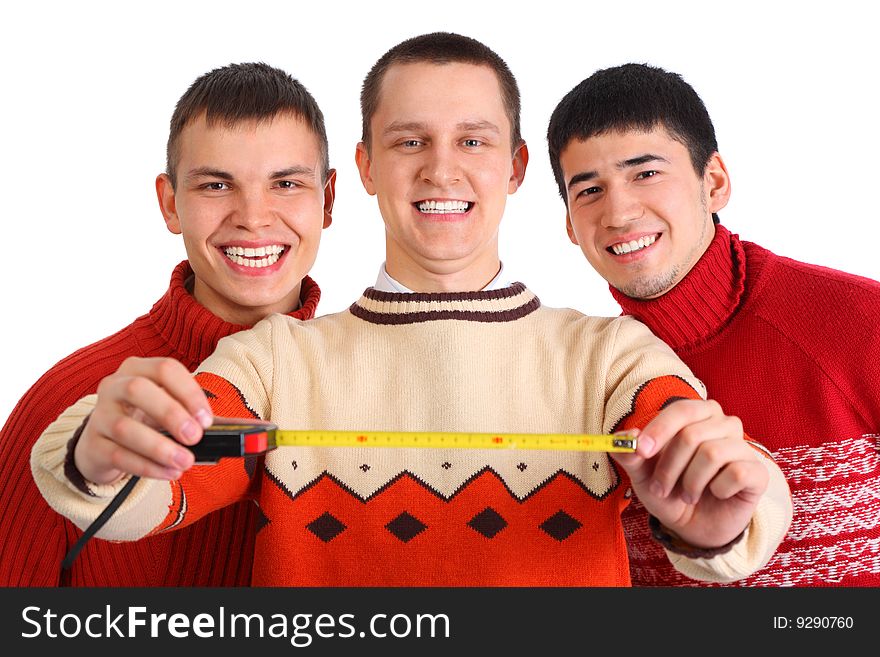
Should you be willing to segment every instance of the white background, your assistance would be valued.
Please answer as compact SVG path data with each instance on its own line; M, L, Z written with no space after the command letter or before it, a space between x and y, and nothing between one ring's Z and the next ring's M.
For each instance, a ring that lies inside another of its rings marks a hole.
M880 279L877 157L880 150L876 96L880 58L877 11L867 2L552 2L390 2L153 1L149 3L33 2L5 6L0 30L2 157L0 161L0 211L6 236L2 250L3 376L0 380L0 419L4 419L27 388L61 357L130 323L165 292L172 267L185 256L181 240L165 230L152 183L163 167L168 121L178 98L201 73L232 62L263 61L288 71L303 82L321 104L328 126L331 163L339 172L333 225L325 232L314 274L323 289L321 313L343 310L375 279L385 243L376 204L361 188L352 156L360 131L358 97L362 78L380 55L403 38L441 29L478 37L507 60L523 93L523 133L532 155L524 187L509 200L501 238L503 260L510 278L526 282L546 304L606 315L619 313L605 286L564 234L564 207L558 198L546 153L545 124L558 99L595 69L633 61L650 63L681 73L700 93L714 121L721 150L733 179L733 196L721 220L740 236L797 259Z

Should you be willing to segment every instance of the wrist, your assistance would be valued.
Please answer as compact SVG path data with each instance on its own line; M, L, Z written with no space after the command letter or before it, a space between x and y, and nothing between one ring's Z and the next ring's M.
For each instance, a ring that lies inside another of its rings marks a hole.
M703 547L692 545L662 524L655 516L649 515L648 524L653 538L670 552L690 558L709 558L729 552L745 535L745 528L729 542L717 547Z
M113 485L119 482L123 477L123 473L119 473L109 481L102 483L88 476L89 469L82 464L82 459L80 443L82 436L91 416L89 413L77 428L68 442L64 463L64 473L69 482L79 491L90 496L97 496L93 488L103 485Z

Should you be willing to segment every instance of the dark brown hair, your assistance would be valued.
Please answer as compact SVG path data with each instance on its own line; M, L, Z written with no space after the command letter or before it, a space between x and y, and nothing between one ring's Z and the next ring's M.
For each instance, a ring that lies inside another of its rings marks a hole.
M272 119L279 114L289 114L300 118L311 130L318 140L322 158L322 179L326 180L329 170L328 142L322 113L314 98L301 83L285 72L264 63L233 64L212 70L196 79L179 100L172 116L166 154L166 172L176 187L176 168L179 158L178 141L183 128L204 113L208 126L220 124L231 126L247 120L263 121Z
M645 64L630 63L597 71L581 82L562 99L552 113L547 132L548 147L551 166L562 199L567 202L566 186L561 169L560 158L562 151L573 141L585 141L592 137L614 131L649 131L659 126L665 128L672 138L683 144L688 150L692 165L698 176L702 176L711 157L718 149L714 127L706 107L694 89L678 74ZM717 222L717 214L712 217Z

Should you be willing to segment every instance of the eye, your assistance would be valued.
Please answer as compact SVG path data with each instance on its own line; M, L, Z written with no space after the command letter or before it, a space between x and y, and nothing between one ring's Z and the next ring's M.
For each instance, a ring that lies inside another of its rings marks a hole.
M483 145L483 141L476 139L466 139L463 141L463 145L469 148L475 148Z
M410 149L419 147L424 143L419 140L415 139L408 139L401 142L401 146L405 147Z
M637 174L636 179L645 179L650 178L656 176L659 172L655 170L647 170L649 171L644 171Z
M214 191L224 191L230 189L229 184L224 182L218 181L212 181L214 182L209 182L203 185L203 189Z
M601 192L601 188L597 186L591 186L593 187L588 187L584 189L577 193L577 197L587 196L595 194Z
M279 188L289 190L295 189L299 187L298 183L294 181L288 180L281 180L276 183Z

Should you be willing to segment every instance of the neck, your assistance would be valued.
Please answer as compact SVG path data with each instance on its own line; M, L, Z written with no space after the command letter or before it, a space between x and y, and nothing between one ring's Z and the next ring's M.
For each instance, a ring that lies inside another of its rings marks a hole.
M301 306L301 292L302 282L298 283L283 299L267 304L249 306L241 305L234 300L223 296L205 284L196 276L194 283L192 295L198 302L212 313L224 321L233 324L245 326L252 326L273 313L287 314L296 310Z
M473 261L463 264L457 261L429 261L423 264L409 258L397 257L389 252L386 257L385 270L392 278L414 292L424 293L447 292L465 292L482 290L493 280L500 270L501 264L496 248L494 251Z

